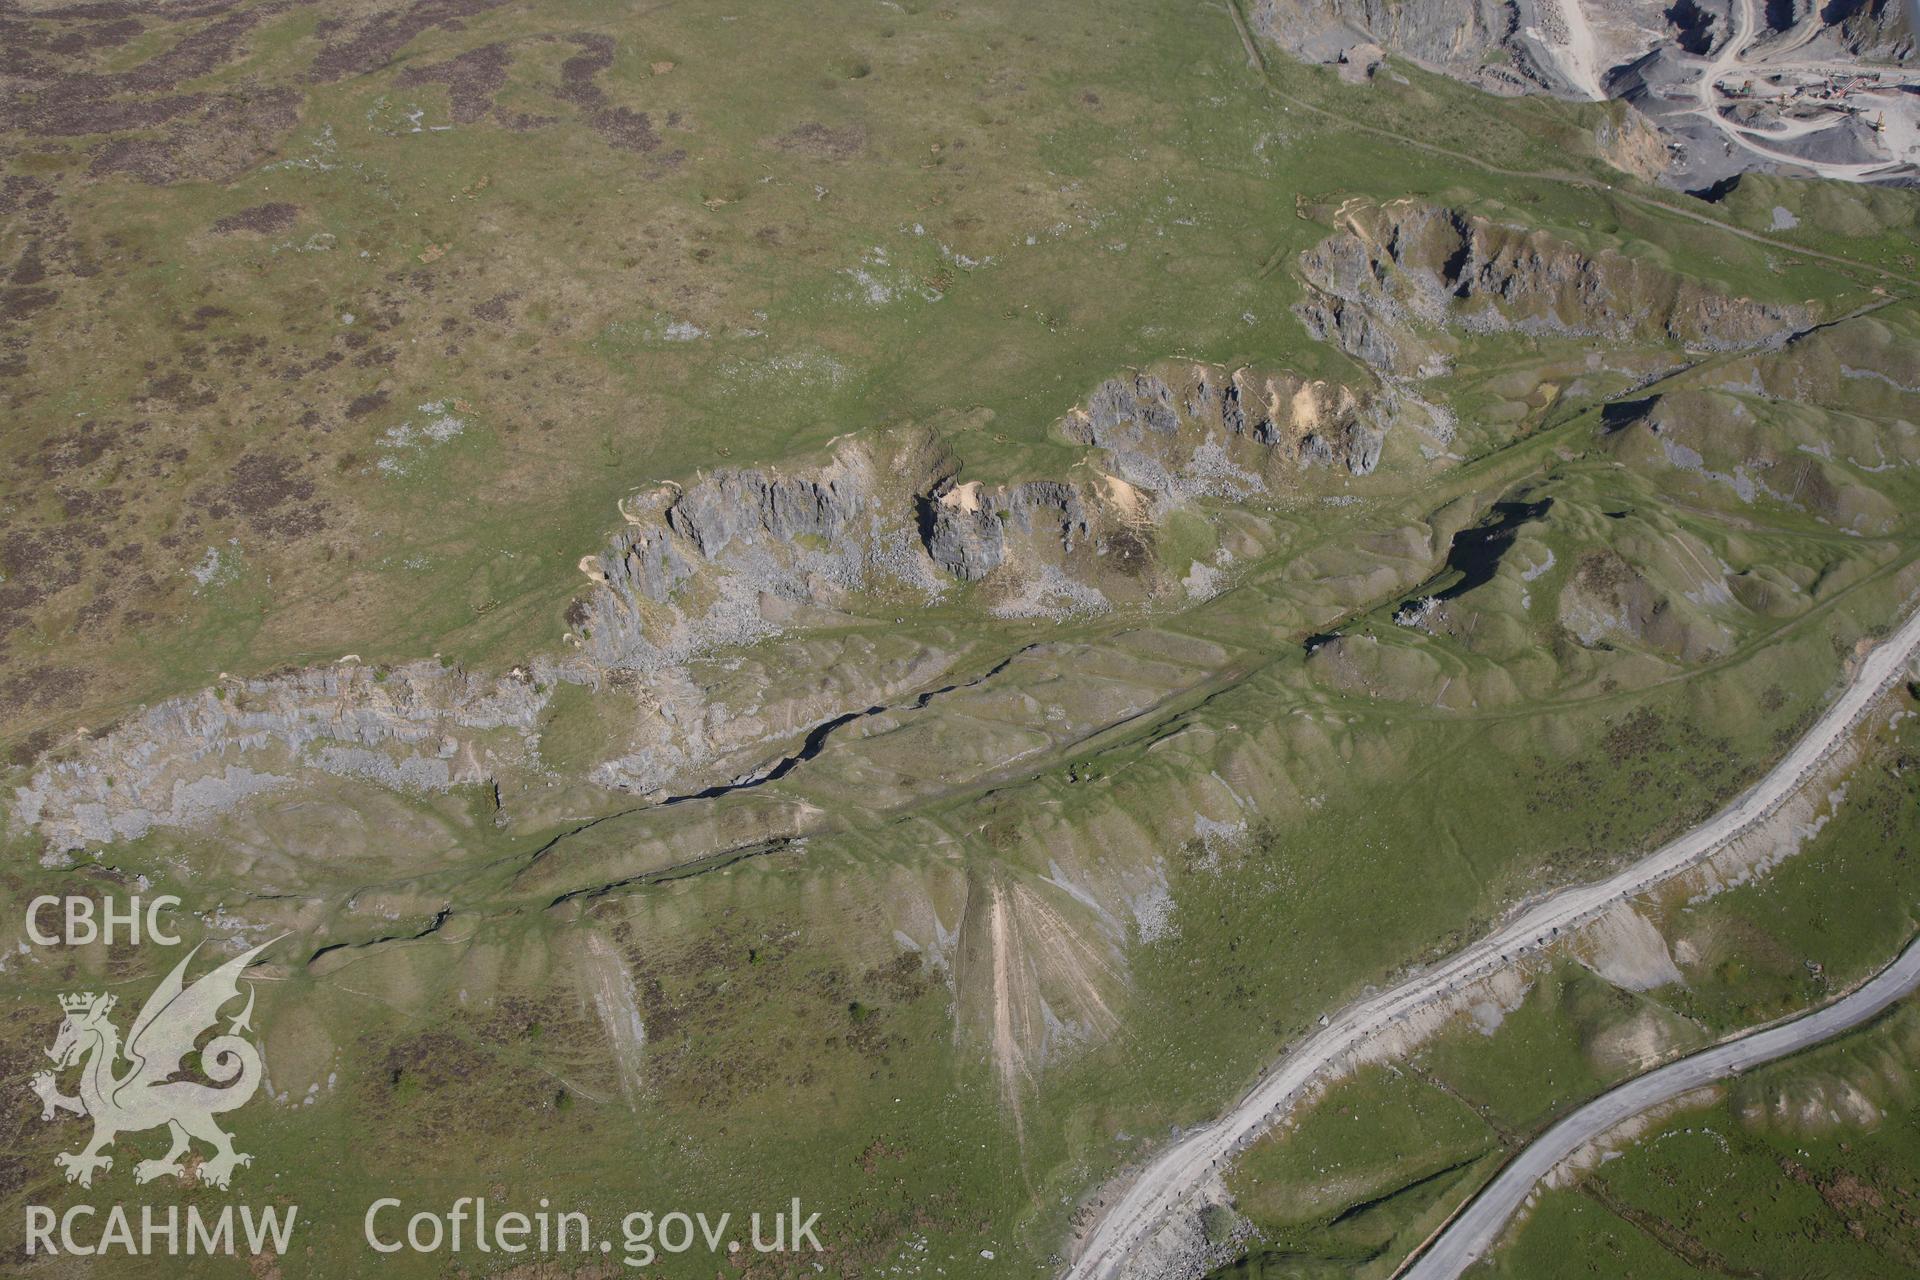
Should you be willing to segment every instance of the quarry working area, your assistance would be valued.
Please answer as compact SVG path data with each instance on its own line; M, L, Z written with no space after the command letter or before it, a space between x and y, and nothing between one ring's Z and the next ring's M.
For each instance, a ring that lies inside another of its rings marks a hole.
M1771 0L1478 0L1465 4L1413 3L1375 12L1320 0L1262 0L1256 12L1277 41L1304 57L1373 75L1390 53L1499 94L1545 93L1587 101L1623 100L1636 110L1639 138L1632 167L1673 187L1704 193L1747 171L1902 185L1920 176L1920 73L1907 68L1915 45L1911 0Z
M1677 169L1695 183L1719 171L1754 168L1841 180L1907 183L1920 175L1920 75L1899 64L1855 56L1846 45L1846 25L1826 19L1833 7L1793 6L1782 27L1782 6L1730 0L1723 13L1692 8L1693 23L1685 40L1661 44L1607 74L1608 87L1678 136L1672 144ZM1886 51L1904 61L1910 42Z

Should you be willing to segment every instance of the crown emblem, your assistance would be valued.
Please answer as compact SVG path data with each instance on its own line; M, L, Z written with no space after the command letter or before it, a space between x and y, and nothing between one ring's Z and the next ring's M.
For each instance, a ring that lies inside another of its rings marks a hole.
M85 1012L91 1010L97 1002L103 999L111 999L111 997L100 997L96 993L84 992L61 994L59 1000L62 1009L69 1013Z

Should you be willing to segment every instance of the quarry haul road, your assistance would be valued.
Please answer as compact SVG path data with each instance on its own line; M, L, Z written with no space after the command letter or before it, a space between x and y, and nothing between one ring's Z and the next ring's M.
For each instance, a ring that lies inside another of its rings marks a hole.
M1108 1280L1121 1274L1127 1262L1211 1176L1275 1122L1316 1081L1372 1038L1428 1005L1443 1000L1616 905L1697 864L1732 837L1769 816L1828 758L1884 691L1903 675L1920 646L1920 612L1916 612L1862 660L1846 690L1763 778L1716 815L1607 880L1565 889L1529 908L1491 934L1393 988L1331 1014L1324 1028L1287 1054L1220 1119L1189 1132L1140 1171L1098 1219L1065 1274L1066 1280Z
M1915 941L1888 967L1849 995L1810 1014L1693 1054L1618 1086L1561 1120L1526 1148L1446 1227L1414 1265L1400 1273L1402 1280L1454 1280L1496 1244L1505 1226L1542 1178L1568 1156L1631 1118L1701 1087L1832 1038L1864 1023L1920 987L1920 941Z

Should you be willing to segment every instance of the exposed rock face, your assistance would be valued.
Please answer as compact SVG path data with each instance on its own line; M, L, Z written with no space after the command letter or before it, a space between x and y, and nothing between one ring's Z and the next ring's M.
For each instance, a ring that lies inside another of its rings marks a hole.
M546 696L536 678L520 670L493 680L422 661L388 671L362 666L333 666L222 685L160 704L82 746L71 758L42 765L15 795L16 820L39 828L56 850L141 837L156 826L185 826L287 782L301 768L373 780L395 788L436 790L484 780L531 730Z
M1312 62L1337 63L1355 47L1369 44L1495 92L1514 94L1533 89L1560 89L1560 84L1533 60L1529 47L1517 38L1521 16L1514 0L1272 0L1259 0L1251 14L1256 30L1296 56ZM1504 61L1488 59L1495 50L1504 52Z
M752 776L781 745L831 719L933 686L955 655L941 651L805 654L806 669L839 663L855 675L769 696L765 679L728 692L724 667L701 658L778 635L797 657L806 635L923 601L963 583L1000 616L1059 616L1196 598L1217 591L1231 552L1193 563L1160 564L1157 528L1178 507L1240 502L1304 484L1316 468L1364 476L1378 466L1387 429L1416 400L1400 381L1443 370L1459 332L1512 330L1723 348L1778 343L1802 317L1722 294L1623 255L1586 253L1549 235L1405 201L1342 209L1344 230L1301 257L1307 327L1381 369L1385 385L1365 391L1280 371L1168 362L1105 381L1060 421L1060 433L1087 455L1065 474L996 484L960 483L960 460L935 432L911 429L846 438L824 455L779 466L722 469L623 503L626 526L607 548L580 563L591 584L567 615L573 651L502 678L481 677L423 662L385 672L344 665L237 683L163 704L35 769L13 812L61 849L138 836L157 826L194 824L306 770L430 790L513 775L542 777L538 720L556 682L633 688L636 714L591 773L597 784L656 798Z
M1670 159L1666 139L1658 128L1639 112L1628 110L1616 121L1604 121L1595 129L1595 146L1600 155L1618 170L1647 182L1658 182L1667 171Z
M1326 465L1365 475L1378 464L1386 427L1378 408L1351 389L1292 375L1187 364L1108 380L1063 421L1063 433L1074 443L1103 452L1096 465L1110 475L1091 491L1062 480L1036 480L996 487L956 483L959 464L940 441L924 433L846 442L817 467L717 471L684 488L667 485L626 511L631 527L587 570L599 586L581 607L579 640L598 665L656 671L720 646L760 639L808 609L840 609L852 592L901 589L937 594L948 581L999 580L1012 597L1044 578L1077 609L1102 607L1114 584L1094 581L1112 570L1091 560L1114 535L1149 525L1173 506L1202 497L1244 501L1306 468Z
M1590 254L1549 234L1411 200L1384 205L1348 205L1339 216L1347 228L1301 256L1301 271L1312 292L1297 312L1308 330L1374 367L1402 377L1428 377L1445 369L1450 344L1425 329L1603 338L1612 342L1670 342L1697 349L1736 350L1778 343L1809 323L1804 311L1731 296L1642 260L1609 251Z
M1351 389L1282 372L1264 376L1246 368L1230 372L1214 365L1169 368L1166 376L1182 383L1180 393L1157 373L1140 373L1130 380L1110 379L1064 421L1064 433L1075 442L1106 450L1117 475L1142 490L1176 500L1205 496L1242 500L1269 487L1281 474L1316 465L1339 466L1363 476L1377 465L1386 429L1381 410Z
M602 559L602 570L613 581L622 583L646 598L658 602L665 602L677 584L691 575L693 569L681 555L668 527L655 526L630 535L630 540L622 552L610 561Z
M1076 488L1059 482L1043 481L1024 484L1002 491L986 491L977 482L956 486L922 501L923 533L929 555L942 569L968 582L985 578L1005 560L1009 536L1041 537L1055 543L1064 554L1090 535L1089 515Z
M1905 0L1829 0L1820 16L1829 26L1822 39L1855 56L1905 64L1913 57L1916 37L1912 5Z
M592 585L567 613L572 652L495 679L423 662L389 670L346 664L242 681L167 702L37 768L17 794L14 815L62 850L138 837L157 827L193 825L309 771L423 791L521 776L546 786L539 721L557 683L631 689L634 715L590 774L595 784L657 799L756 776L779 745L832 719L931 687L956 655L934 644L894 653L799 639L810 631L927 600L960 583L978 583L987 609L1004 617L1063 616L1192 597L1192 565L1159 566L1153 552L1155 522L1192 498L1243 500L1316 465L1371 471L1385 430L1372 405L1346 387L1194 364L1110 380L1068 417L1064 433L1090 451L1093 480L1036 479L998 486L956 482L961 464L934 432L910 429L845 439L826 456L781 466L722 469L622 503L626 526L605 549L579 562ZM701 658L780 635L801 668L845 673L777 691L771 677L724 689L727 667Z
M661 671L721 645L751 642L776 631L800 609L839 606L848 592L877 585L937 592L941 584L913 536L914 497L947 480L958 466L931 436L923 434L845 443L820 466L781 472L765 469L721 469L682 487L670 483L623 509L631 526L583 567L599 586L578 609L579 637L586 655L602 667Z
M726 470L715 473L710 482L696 486L671 507L667 516L673 530L689 540L705 559L713 560L737 537L750 541L760 532L786 543L806 534L831 540L838 537L862 508L864 484L855 467L842 466L818 479L771 476L761 470Z

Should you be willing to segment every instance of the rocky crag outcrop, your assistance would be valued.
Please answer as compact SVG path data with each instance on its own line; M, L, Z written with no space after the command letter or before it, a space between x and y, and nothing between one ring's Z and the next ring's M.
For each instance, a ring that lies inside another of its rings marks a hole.
M16 824L38 828L55 851L139 838L156 827L187 827L285 784L303 769L373 781L395 788L437 790L482 781L510 763L524 762L545 693L541 675L552 678L544 663L538 674L519 669L493 680L426 661L395 668L337 665L251 679L224 679L219 685L151 707L59 759L43 762L15 795L12 813Z
M1062 554L1071 554L1077 541L1091 537L1090 513L1075 486L1055 481L1037 481L995 490L987 490L977 482L948 486L919 499L921 532L928 554L940 569L968 583L986 578L1007 561L1011 544L1021 540L1056 542Z
M656 802L765 777L802 737L834 719L919 695L942 681L966 645L883 645L809 640L948 595L1000 618L1057 618L1179 605L1219 590L1234 558L1224 541L1206 563L1170 564L1160 534L1175 511L1207 513L1248 504L1332 476L1365 476L1379 466L1390 426L1403 420L1439 439L1441 414L1408 388L1447 367L1462 334L1510 331L1714 349L1767 348L1805 324L1804 316L1723 294L1638 260L1428 204L1349 204L1334 219L1343 229L1301 257L1303 324L1381 373L1380 385L1356 388L1272 370L1167 362L1105 381L1058 422L1057 435L1080 459L1055 473L993 484L966 478L960 450L970 437L912 427L843 438L819 455L772 466L725 468L658 486L622 503L623 530L580 566L589 583L567 612L563 649L502 677L483 677L428 661L379 670L354 663L239 681L165 703L48 755L16 793L13 818L67 850L209 819L309 771L416 791L553 776L542 757L541 718L560 685L621 689L632 711L589 774L594 784ZM761 676L733 675L719 656L770 643ZM781 681L772 669L819 671L825 662L834 678Z
M1590 252L1547 233L1412 200L1379 205L1352 201L1334 215L1342 230L1300 256L1300 270L1309 294L1296 313L1308 330L1378 371L1407 380L1433 376L1447 369L1455 346L1449 334L1514 332L1539 336L1599 338L1610 342L1675 344L1694 350L1731 351L1778 344L1810 323L1804 311L1733 296L1652 263L1608 250Z
M1320 466L1340 468L1354 475L1368 475L1378 464L1387 426L1379 407L1349 388L1282 373L1263 376L1247 368L1230 372L1201 364L1170 373L1181 384L1178 391L1163 377L1144 373L1130 381L1110 380L1065 421L1069 439L1108 451L1117 475L1141 489L1179 499L1205 495L1240 500L1276 485L1285 473Z
M841 439L822 456L777 467L724 468L623 501L624 530L579 565L591 585L568 609L561 653L492 679L430 661L377 669L347 658L335 666L222 684L157 706L44 758L16 794L13 817L64 851L198 823L311 771L422 792L543 774L540 719L560 684L625 689L634 710L591 780L655 802L766 776L783 745L825 723L932 687L958 655L935 644L897 653L842 640L833 656L798 649L802 637L966 589L987 612L1004 617L1058 617L1184 601L1217 588L1221 567L1162 564L1155 529L1175 510L1202 500L1243 502L1326 467L1363 475L1376 467L1387 426L1380 405L1354 390L1294 376L1193 364L1140 372L1105 382L1059 428L1085 455L1067 476L993 485L963 480L961 459L936 431L910 428ZM793 668L815 671L824 660L845 679L728 681L706 658L779 637L794 637Z
M809 609L841 609L854 591L891 586L936 596L944 587L913 538L912 496L952 474L960 464L925 432L841 442L823 462L785 469L720 469L683 485L671 481L621 504L628 527L603 551L582 561L582 570L596 585L569 613L573 636L588 659L598 667L655 671L678 666L714 648L757 641L797 621Z
M575 608L580 645L598 664L654 670L718 647L758 639L820 610L843 610L859 592L905 590L934 596L959 583L984 584L988 607L1000 613L1078 612L1151 596L1151 528L1174 508L1203 498L1242 502L1320 466L1364 476L1377 465L1387 427L1379 407L1352 389L1284 374L1194 364L1161 368L1107 381L1062 420L1061 435L1087 450L1092 479L1040 479L996 486L961 480L961 463L943 442L926 432L843 440L825 461L786 472L721 469L685 487L667 484L626 508L630 526L607 551L582 566L598 587Z

